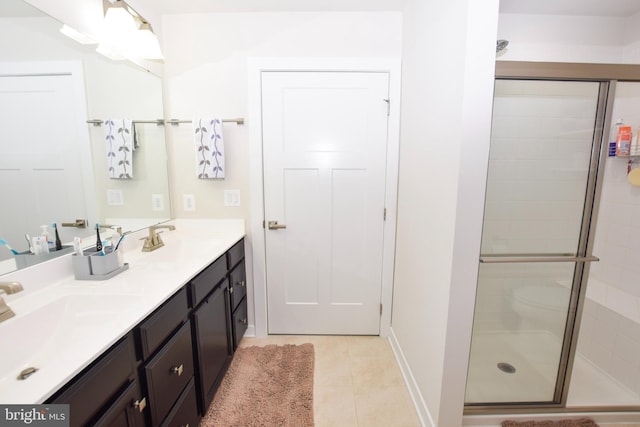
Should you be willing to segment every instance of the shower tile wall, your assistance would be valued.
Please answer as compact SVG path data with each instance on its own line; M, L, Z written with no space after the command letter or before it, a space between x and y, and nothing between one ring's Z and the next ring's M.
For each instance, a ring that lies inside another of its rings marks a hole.
M577 194L575 190L586 183L589 150L583 147L592 140L593 110L593 97L583 93L584 88L566 85L561 82L548 82L543 91L539 82L496 81L489 172L491 181L486 197L482 254L572 252L576 250L583 204L583 194ZM483 286L478 290L474 331L512 329L516 324L509 309L511 294L515 287L546 282L557 284L557 273L548 269L545 277L540 273L521 272L526 268L537 268L518 265L519 272L510 277L493 277L490 272L482 273ZM559 91L567 96L551 96ZM565 280L561 285L570 286ZM524 279L513 280L518 276Z
M578 346L578 353L583 356L600 370L606 373L635 394L640 395L640 324L605 307L591 300L587 300L583 314Z
M640 187L633 187L626 181L627 159L619 158L607 158L605 165L605 172L593 252L601 261L592 264L587 290L588 297L584 310L577 351L635 393L640 394L640 307ZM612 117L621 118L636 131L640 125L640 83L618 83Z

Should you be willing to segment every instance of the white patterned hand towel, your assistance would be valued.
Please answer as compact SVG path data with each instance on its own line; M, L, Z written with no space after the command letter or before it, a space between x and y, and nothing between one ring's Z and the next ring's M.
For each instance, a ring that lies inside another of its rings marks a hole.
M106 144L107 160L109 179L133 179L133 166L132 157L134 141L134 132L132 119L105 119L103 124Z
M224 143L222 129L222 120L217 118L209 119L201 119L193 120L195 150L196 152L196 174L199 179L223 179L225 174L224 149Z

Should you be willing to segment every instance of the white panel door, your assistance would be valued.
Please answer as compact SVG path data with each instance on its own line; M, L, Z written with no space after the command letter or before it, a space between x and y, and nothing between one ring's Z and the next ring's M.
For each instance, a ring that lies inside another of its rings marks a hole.
M265 221L277 221L280 228L265 227L267 275L268 332L272 334L379 334L384 215L389 78L388 73L336 72L262 72L262 107Z
M57 222L62 240L69 242L81 231L75 228L60 228L61 222L72 222L77 218L87 218L82 169L83 160L78 145L79 136L77 132L79 120L84 120L79 114L75 101L73 76L69 75L22 75L22 76L0 76L0 122L2 126L0 166L0 199L7 208L0 211L0 236L8 241L17 250L27 250L27 244L24 238L25 233L35 236L40 234L40 225ZM10 256L9 252L3 250L0 259Z

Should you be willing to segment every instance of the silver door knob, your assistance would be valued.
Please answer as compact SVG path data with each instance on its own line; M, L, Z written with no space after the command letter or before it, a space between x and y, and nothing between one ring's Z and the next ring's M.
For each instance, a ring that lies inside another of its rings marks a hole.
M268 228L272 230L279 229L286 229L286 225L282 224L278 224L278 222L276 221L268 221Z

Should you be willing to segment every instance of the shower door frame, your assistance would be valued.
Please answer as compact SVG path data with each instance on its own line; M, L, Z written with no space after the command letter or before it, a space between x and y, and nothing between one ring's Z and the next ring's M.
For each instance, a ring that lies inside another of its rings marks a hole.
M588 177L578 250L575 257L575 267L568 313L553 402L522 402L490 404L465 404L464 415L507 414L530 413L533 408L539 413L586 412L635 412L640 410L640 406L596 406L566 407L584 303L586 296L586 279L589 273L590 262L594 260L592 252L604 172L604 160L607 156L609 132L616 85L617 81L632 82L640 82L640 65L526 62L514 61L496 61L495 80L526 80L581 81L599 83L599 90Z

